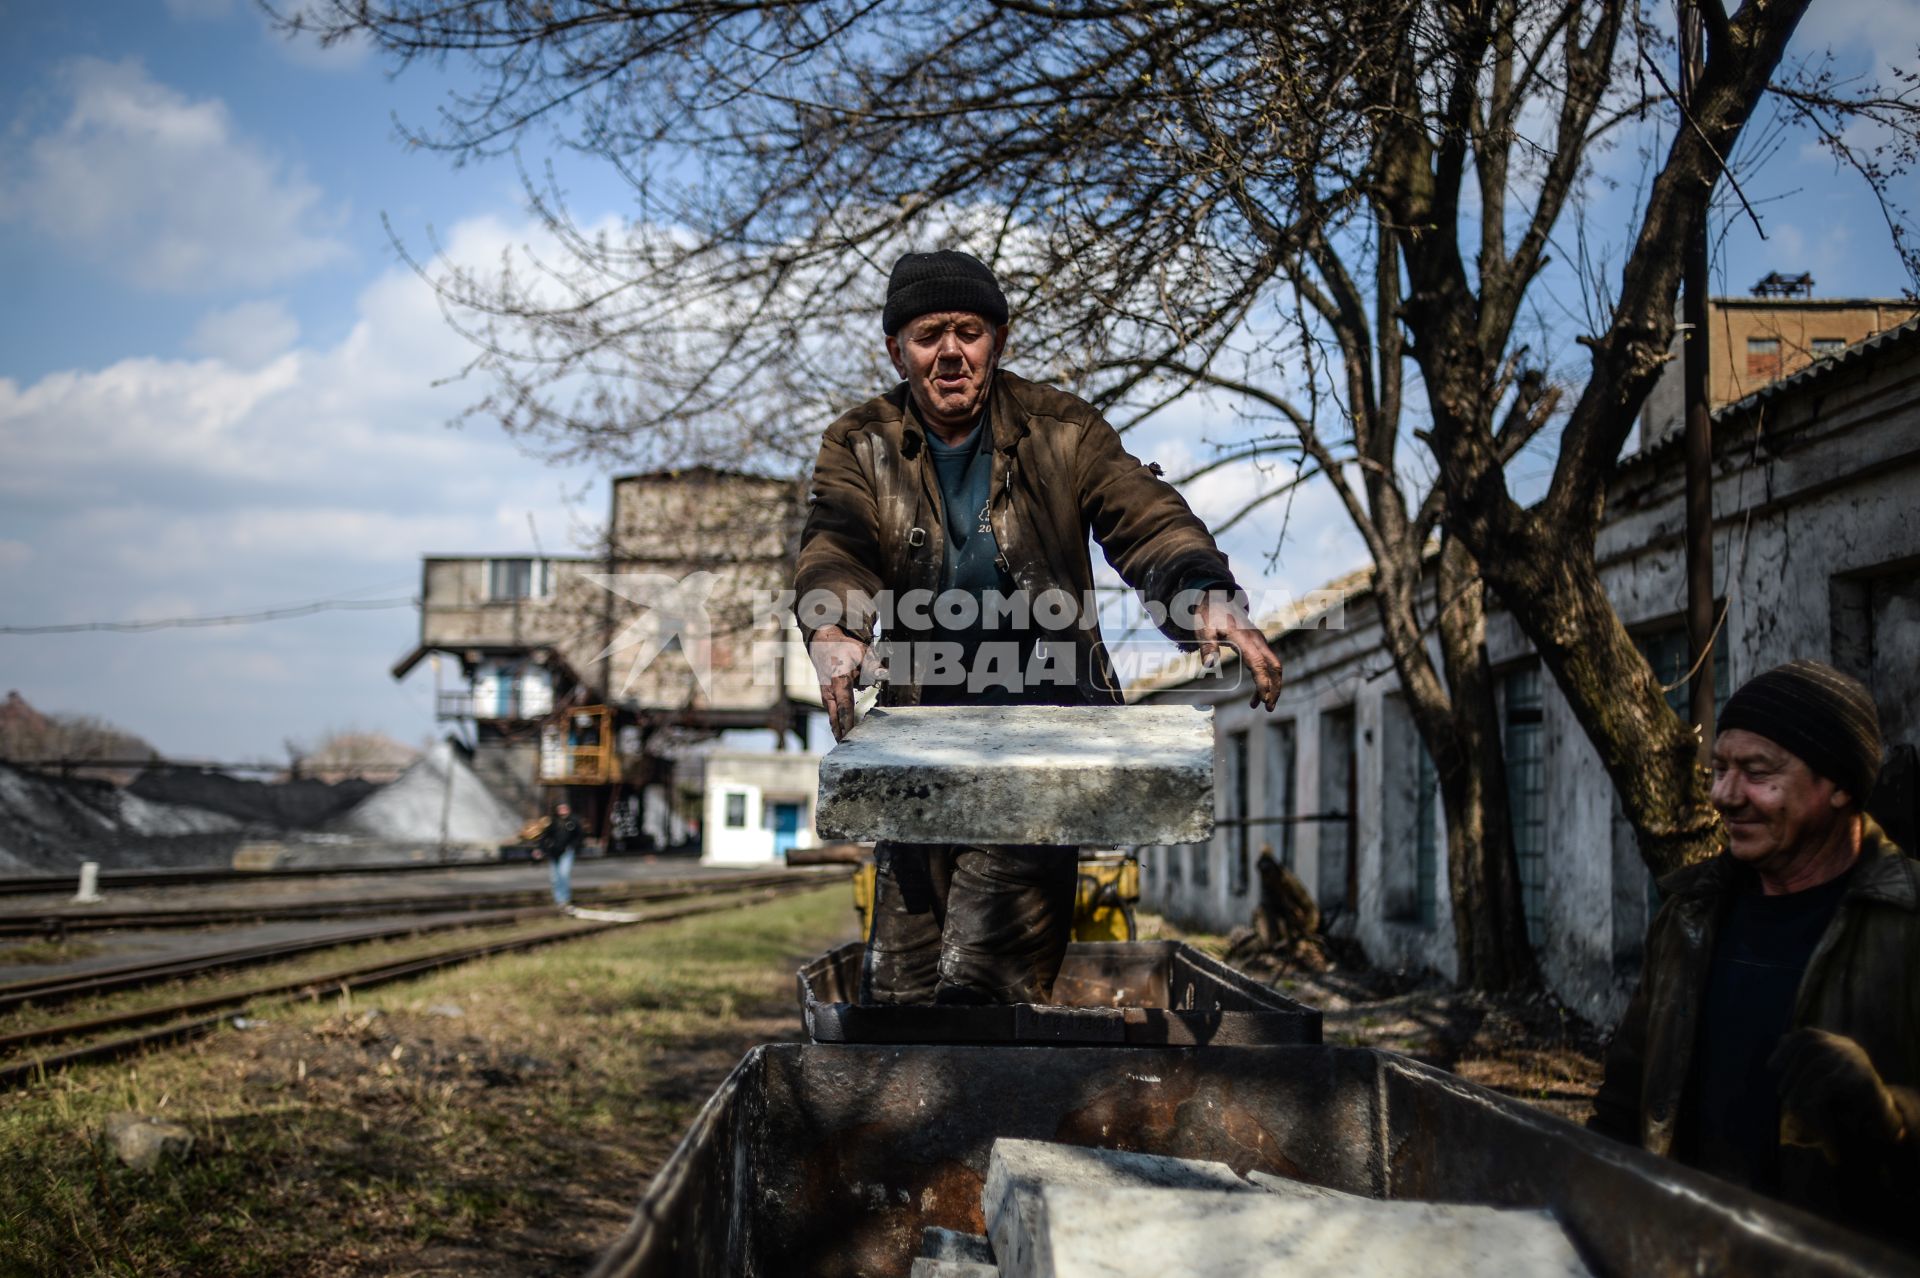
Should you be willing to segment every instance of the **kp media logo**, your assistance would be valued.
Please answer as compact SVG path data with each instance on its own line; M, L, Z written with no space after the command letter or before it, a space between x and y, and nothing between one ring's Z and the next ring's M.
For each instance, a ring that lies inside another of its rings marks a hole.
M712 572L696 571L678 579L661 573L585 574L587 580L636 606L597 658L632 653L617 691L622 695L631 691L634 681L666 650L677 643L703 696L712 695L713 627L708 602L720 578Z

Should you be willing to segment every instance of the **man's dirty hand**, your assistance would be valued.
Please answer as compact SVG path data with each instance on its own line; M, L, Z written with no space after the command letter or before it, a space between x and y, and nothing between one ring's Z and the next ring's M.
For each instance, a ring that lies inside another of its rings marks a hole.
M1253 625L1237 602L1222 592L1211 592L1197 610L1194 630L1202 660L1210 664L1218 659L1221 643L1236 651L1253 681L1255 692L1248 705L1273 710L1281 691L1283 679L1283 665L1259 629Z
M1872 1064L1865 1050L1851 1038L1814 1028L1802 1028L1785 1035L1768 1064L1778 1073L1781 1105L1791 1124L1834 1152L1897 1145L1906 1135L1900 1108Z
M815 666L823 701L835 739L841 740L856 722L855 701L857 679L866 657L867 645L830 623L815 631L809 647L809 654Z

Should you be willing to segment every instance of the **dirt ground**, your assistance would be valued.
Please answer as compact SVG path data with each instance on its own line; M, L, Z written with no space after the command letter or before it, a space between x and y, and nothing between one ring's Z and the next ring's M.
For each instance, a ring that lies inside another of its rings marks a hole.
M539 1054L466 1031L441 1008L338 1015L311 1029L267 1036L248 1054L257 1085L299 1094L304 1110L350 1117L310 1144L305 1174L295 1177L291 1206L298 1210L302 1183L310 1191L309 1210L323 1212L333 1192L321 1183L331 1166L356 1177L413 1185L432 1180L433 1192L424 1202L409 1192L365 1211L368 1242L313 1258L313 1274L502 1278L583 1273L627 1224L640 1191L677 1143L694 1113L750 1046L797 1037L790 999L774 999L753 1008L741 1008L713 1033L684 1039L647 1062L647 1103L627 1109L615 1141L599 1125L558 1122L539 1094L570 1086L574 1065L561 1053ZM484 1133L449 1160L426 1157L436 1146L413 1128L429 1119L432 1092L458 1097L462 1122ZM484 1229L437 1229L464 1216Z
M1497 1000L1428 982L1395 992L1396 981L1380 973L1335 971L1322 974L1291 973L1274 982L1291 996L1321 1008L1326 1042L1380 1047L1404 1053L1575 1123L1584 1123L1602 1076L1604 1036L1545 997Z
M0 1103L0 1274L475 1276L580 1275L625 1226L643 1190L709 1095L752 1045L800 1035L791 975L798 963L852 933L853 916L844 884L818 892L471 965L325 1007L280 1006L205 1039L124 1062L72 1070ZM119 1166L98 1137L111 1114L128 1111L183 1123L195 1138L190 1157L147 1174Z
M341 1005L279 1009L208 1039L138 1059L65 1074L0 1105L0 1274L507 1276L580 1274L621 1231L642 1191L711 1092L751 1045L799 1036L790 976L798 961L851 934L853 920L843 886L725 916L708 916L462 968ZM1599 1036L1545 1000L1498 1002L1354 965L1311 974L1243 958L1238 965L1322 1011L1327 1042L1387 1046L1577 1122L1599 1078ZM145 1175L117 1165L93 1135L118 1110L185 1122L195 1136L194 1154L182 1165ZM1227 937L1184 937L1218 955ZM1147 935L1178 935L1153 919L1142 919Z
M1151 916L1142 916L1141 936L1183 939L1322 1012L1324 1040L1330 1044L1379 1047L1408 1055L1577 1124L1584 1122L1602 1077L1606 1033L1563 1008L1548 995L1500 998L1453 989L1432 976L1389 972L1366 966L1355 947L1333 942L1329 969L1320 973L1239 952L1228 955L1230 944L1240 937L1187 933Z

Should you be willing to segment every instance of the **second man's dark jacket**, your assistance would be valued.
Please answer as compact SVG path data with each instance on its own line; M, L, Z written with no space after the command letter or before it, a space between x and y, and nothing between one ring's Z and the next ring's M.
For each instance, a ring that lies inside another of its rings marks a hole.
M1882 1157L1834 1160L1825 1149L1808 1144L1788 1115L1781 1118L1779 1167L1782 1199L1884 1237L1920 1240L1920 1062L1920 866L1866 819L1859 857L1839 906L1810 959L1796 996L1791 1026L1817 1028L1851 1038L1863 1048L1907 1118L1908 1140ZM1660 879L1664 902L1649 931L1642 979L1608 1050L1604 1079L1588 1127L1661 1155L1673 1156L1695 1050L1702 1000L1713 959L1717 930L1743 868L1724 854Z

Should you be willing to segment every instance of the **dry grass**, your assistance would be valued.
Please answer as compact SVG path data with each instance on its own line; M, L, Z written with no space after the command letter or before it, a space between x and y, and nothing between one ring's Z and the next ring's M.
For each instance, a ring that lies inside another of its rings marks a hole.
M27 979L34 974L24 971L16 972L8 969L65 963L91 957L100 952L100 944L75 937L51 938L0 941L0 979L11 980Z
M578 1273L618 1231L645 1184L701 1102L750 1044L797 1034L791 975L796 962L853 932L845 885L774 902L497 959L359 997L350 1005L284 1007L263 1024L127 1063L82 1069L0 1104L0 1274L283 1275ZM194 1130L197 1148L186 1162L145 1175L120 1167L95 1138L106 1116L123 1109L174 1118Z
M338 971L413 958L463 946L503 940L552 929L565 921L557 915L490 927L461 928L318 950L279 962L253 966L102 994L40 1008L30 1003L0 1017L0 1032L10 1033L46 1025L152 1009L188 999L246 994L253 989L319 978ZM6 979L32 979L32 973L7 972Z

